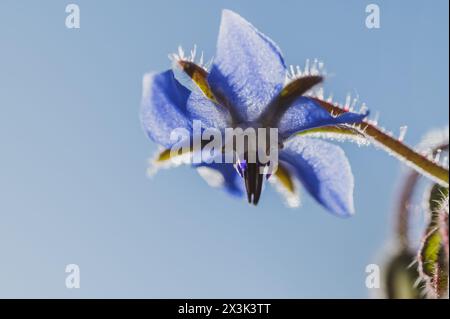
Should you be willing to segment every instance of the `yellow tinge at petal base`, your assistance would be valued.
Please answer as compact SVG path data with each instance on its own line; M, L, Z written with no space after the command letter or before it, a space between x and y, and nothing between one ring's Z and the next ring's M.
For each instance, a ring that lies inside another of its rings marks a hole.
M288 193L294 194L295 192L295 185L291 175L288 171L283 165L279 164L275 174L278 180L284 188L290 192Z
M185 155L192 152L192 148L187 149L183 148L177 153L173 154L172 154L170 149L166 149L160 152L156 157L155 161L159 163L161 163L166 162L175 158L179 156Z

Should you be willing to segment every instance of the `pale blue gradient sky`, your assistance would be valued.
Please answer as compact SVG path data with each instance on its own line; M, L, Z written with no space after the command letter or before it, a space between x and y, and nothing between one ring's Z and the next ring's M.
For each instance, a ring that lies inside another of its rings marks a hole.
M81 30L69 30L64 27L66 1L2 1L0 5L0 283L0 297L203 297L260 297L289 298L312 297L369 297L364 283L366 265L373 262L391 232L391 206L402 167L395 159L377 149L345 145L356 179L355 202L357 214L349 219L340 219L329 214L304 193L302 208L295 210L286 209L275 190L266 188L259 206L255 208L207 186L192 169L185 167L161 172L152 179L146 177L147 160L157 148L141 131L138 115L142 75L148 71L163 71L171 65L166 56L181 44L189 49L194 43L210 57L214 52L221 10L227 8L235 10L276 41L290 64L303 64L306 58L322 58L333 75L325 85L341 101L348 92L357 93L374 112L379 111L381 123L396 132L401 125L408 125L407 143L415 144L428 129L448 125L449 82L448 1L282 1L193 1L75 1L81 8ZM381 30L365 29L365 5L378 2L381 9ZM81 266L81 290L65 289L65 264L75 263Z

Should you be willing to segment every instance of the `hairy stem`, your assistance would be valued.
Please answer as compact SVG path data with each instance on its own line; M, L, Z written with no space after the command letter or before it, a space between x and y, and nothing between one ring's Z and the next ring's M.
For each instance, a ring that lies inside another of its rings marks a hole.
M399 140L382 131L377 127L365 121L352 125L355 128L367 137L381 146L394 155L402 159L411 167L420 173L429 177L439 184L449 187L449 171L445 168L427 158L426 156L419 153ZM346 112L342 109L332 104L316 98L312 98L316 101L329 112L336 116Z

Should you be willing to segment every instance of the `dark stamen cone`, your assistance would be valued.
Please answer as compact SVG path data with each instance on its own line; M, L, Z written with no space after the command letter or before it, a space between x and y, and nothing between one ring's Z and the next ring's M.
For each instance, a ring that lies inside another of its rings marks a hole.
M257 205L259 201L262 189L263 180L263 175L259 171L260 165L256 163L248 163L247 168L244 174L244 176L248 202L252 204Z

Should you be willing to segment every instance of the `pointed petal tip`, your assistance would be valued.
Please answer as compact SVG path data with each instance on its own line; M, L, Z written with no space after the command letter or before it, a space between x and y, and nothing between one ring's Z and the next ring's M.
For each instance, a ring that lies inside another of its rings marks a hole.
M222 12L222 17L221 15L222 20L225 19L234 18L238 18L243 19L240 15L230 9L223 9Z
M355 211L353 206L346 209L334 210L332 210L327 208L331 214L344 219L350 218L355 215Z
M247 20L237 13L231 10L227 9L223 9L222 12L220 26L221 29L228 28L228 26L235 25L251 26L253 29L253 27L250 22L247 21Z
M238 14L230 10L223 10L217 43L216 53L208 80L213 92L226 96L238 115L244 120L256 120L261 111L282 88L286 78L286 68L281 51L275 43L249 22ZM242 90L239 88L247 88Z

